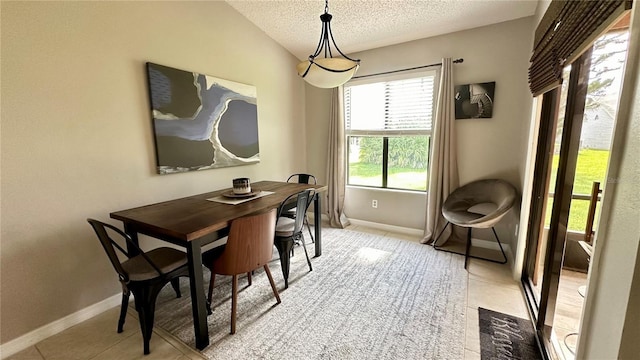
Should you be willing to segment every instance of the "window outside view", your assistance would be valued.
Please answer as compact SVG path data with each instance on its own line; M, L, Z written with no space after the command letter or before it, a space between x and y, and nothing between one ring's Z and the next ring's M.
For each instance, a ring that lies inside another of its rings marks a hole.
M348 146L348 184L353 185L410 190L427 191L427 174L429 151L429 143L433 113L435 72L431 75L407 79L349 86L345 86L345 117Z
M605 179L616 116L616 112L623 73L623 66L626 56L628 37L628 31L619 31L605 34L595 42L592 55L587 96L580 140L580 147L577 161L575 178L573 190L574 198L571 203L568 228L573 231L585 232L589 204L589 200L577 198L581 195L590 196L594 182L599 182L601 190L607 183ZM558 168L560 135L556 139L557 145L553 160L552 170ZM596 216L594 223L598 222L600 202L598 202ZM555 170L551 175L551 184L555 184ZM563 105L559 112L563 117L565 109ZM567 100L561 99L561 104L565 104ZM548 218L545 224L550 223ZM549 211L547 218L551 217Z

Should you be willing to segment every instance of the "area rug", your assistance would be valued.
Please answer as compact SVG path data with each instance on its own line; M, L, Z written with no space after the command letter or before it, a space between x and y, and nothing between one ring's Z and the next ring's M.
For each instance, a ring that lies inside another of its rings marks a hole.
M535 336L532 324L530 320L524 319L482 308L478 308L480 333L481 360L498 359L541 360L542 358Z
M209 359L461 359L464 355L467 274L464 270L462 257L448 253L435 251L432 247L409 241L354 231L328 228L323 230L323 255L312 259L313 271L309 271L302 248L297 246L291 261L289 288L285 289L277 252L269 265L283 302L277 306L264 271L256 271L251 287L244 276L240 278L239 287L236 335L230 335L231 288L230 277L217 276L213 297L214 313L208 317L210 345L200 352ZM156 324L189 346L194 347L194 333L188 283L182 279L183 298L176 298L170 286L165 287L157 300ZM205 270L205 285L209 283L209 273ZM307 246L313 254L313 243Z

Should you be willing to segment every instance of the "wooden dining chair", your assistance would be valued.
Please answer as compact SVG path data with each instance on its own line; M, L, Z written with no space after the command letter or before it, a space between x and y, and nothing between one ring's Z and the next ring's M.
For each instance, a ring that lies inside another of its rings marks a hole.
M123 332L130 294L134 293L135 307L138 313L141 330L143 337L144 351L145 355L150 353L149 345L154 323L155 303L159 292L167 283L171 283L178 297L180 297L179 276L189 276L186 254L176 249L165 247L157 248L147 252L142 251L132 240L128 235L118 228L94 219L86 219L93 228L119 278L123 291L121 308L117 331L119 333ZM118 253L124 256L125 260L121 262Z
M203 263L211 272L207 304L208 308L211 312L212 296L216 274L232 275L232 291L231 334L236 334L236 321L238 286L238 274L249 273L263 266L278 304L282 303L268 265L273 255L273 239L276 221L276 208L267 212L235 219L231 223L227 242L222 250L212 249L203 253Z
M300 243L302 244L310 271L312 271L312 265L306 247L303 236L303 223L307 210L315 195L315 189L308 189L299 193L288 196L281 204L278 210L278 217L276 226L274 243L279 253L282 271L285 282L285 288L288 288L288 281L290 266L290 256L294 243ZM294 217L282 216L286 212L287 205L295 198L296 204L296 213Z

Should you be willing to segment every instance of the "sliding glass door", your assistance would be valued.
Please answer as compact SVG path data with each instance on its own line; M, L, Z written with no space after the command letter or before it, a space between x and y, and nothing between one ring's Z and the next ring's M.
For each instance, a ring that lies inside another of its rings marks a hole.
M535 323L539 339L547 343L544 348L549 348L548 342L551 338L560 275L567 233L580 136L585 106L591 58L590 49L564 70L563 86L546 93L543 98L540 130L536 162L532 205L528 231L527 257L522 281Z
M600 37L591 48L563 70L562 86L543 94L531 206L527 239L527 249L522 281L539 340L547 350L556 349L556 355L564 359L573 359L578 335L580 317L586 289L588 265L593 249L593 230L597 226L600 195L606 183L605 178L626 52L628 33L626 27L616 29Z

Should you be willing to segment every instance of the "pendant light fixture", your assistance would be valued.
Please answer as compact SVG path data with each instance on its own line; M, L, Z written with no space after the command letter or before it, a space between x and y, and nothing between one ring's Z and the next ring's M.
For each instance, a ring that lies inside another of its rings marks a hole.
M353 77L359 66L360 59L352 59L345 55L338 47L334 39L331 29L330 22L333 16L328 13L328 0L325 0L325 8L324 13L320 17L322 24L322 30L319 43L314 54L309 56L309 60L304 61L297 65L298 74L311 85L321 88L332 88L343 84ZM333 58L331 43L342 57ZM324 52L324 58L317 58L317 57Z

